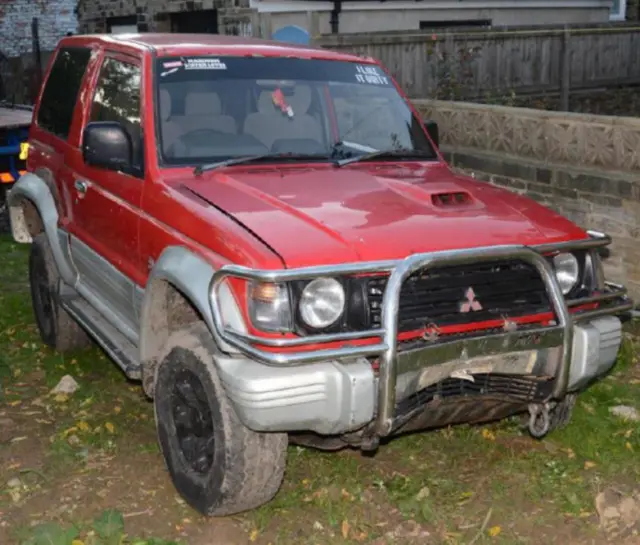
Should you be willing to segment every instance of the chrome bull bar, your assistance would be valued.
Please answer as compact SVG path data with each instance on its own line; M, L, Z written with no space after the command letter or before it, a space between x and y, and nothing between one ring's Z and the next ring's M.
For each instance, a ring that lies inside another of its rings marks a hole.
M608 284L609 292L585 299L566 301L558 284L552 267L542 254L547 252L594 248L608 245L612 239L600 233L589 232L590 238L566 243L533 247L518 245L495 246L412 255L402 260L329 265L294 269L257 270L235 265L227 265L219 269L213 276L210 287L212 316L216 340L229 345L250 358L267 365L284 366L331 360L379 356L379 372L376 419L372 432L382 438L393 431L396 400L396 385L398 373L398 328L397 319L401 291L404 281L417 271L452 265L460 265L504 259L519 259L535 267L544 283L555 317L555 324L520 333L486 335L490 338L505 337L504 348L494 352L503 353L513 348L516 337L529 338L533 334L549 334L561 343L561 356L552 396L559 399L566 394L569 377L573 343L573 321L569 308L576 305L622 299L616 306L600 310L588 311L580 315L579 319L587 319L605 314L613 314L629 310L633 304L626 297L624 287ZM311 335L295 338L266 338L236 331L225 326L216 295L218 289L224 280L231 277L260 282L283 282L312 279L317 277L368 273L390 273L382 300L382 328L353 332ZM296 352L294 348L355 340L377 340L370 344ZM287 349L282 352L261 349L256 346ZM462 349L466 341L451 341L451 345L459 344ZM441 343L431 348L441 348Z

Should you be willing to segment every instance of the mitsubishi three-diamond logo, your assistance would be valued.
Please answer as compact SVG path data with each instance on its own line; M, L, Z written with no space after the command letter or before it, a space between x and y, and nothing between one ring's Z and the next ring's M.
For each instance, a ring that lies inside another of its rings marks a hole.
M479 311L483 309L482 305L480 303L476 298L475 292L471 286L465 293L465 300L460 302L459 311L462 313L467 313L471 311Z

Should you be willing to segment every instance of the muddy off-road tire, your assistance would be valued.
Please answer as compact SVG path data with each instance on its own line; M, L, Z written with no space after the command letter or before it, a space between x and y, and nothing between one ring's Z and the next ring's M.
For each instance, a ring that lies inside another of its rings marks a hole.
M34 237L31 247L29 261L29 277L32 301L32 305L40 335L45 344L60 352L74 351L92 346L91 339L82 327L61 307L58 294L59 273L46 235L42 233Z
M188 503L202 514L210 516L226 516L253 509L271 500L281 485L285 469L287 449L287 435L280 433L256 433L243 425L227 397L217 373L213 359L216 349L210 333L204 324L196 324L174 334L169 339L157 369L154 402L159 443L175 487Z

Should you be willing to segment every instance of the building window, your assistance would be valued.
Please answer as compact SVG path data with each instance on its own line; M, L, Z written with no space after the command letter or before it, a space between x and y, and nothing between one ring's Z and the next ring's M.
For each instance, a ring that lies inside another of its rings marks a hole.
M131 33L137 33L138 31L137 20L136 15L112 17L107 18L107 32L112 34Z
M169 17L171 26L171 32L178 33L193 33L214 34L218 34L218 17L216 8L208 10L188 11L170 13Z
M626 14L627 0L614 0L613 3L610 14L610 21L626 21Z

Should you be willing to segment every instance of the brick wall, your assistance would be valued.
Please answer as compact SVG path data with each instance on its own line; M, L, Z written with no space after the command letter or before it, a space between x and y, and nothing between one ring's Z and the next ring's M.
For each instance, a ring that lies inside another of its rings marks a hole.
M69 32L77 32L77 19L75 14L76 0L4 0L0 5L0 50L6 57L17 57L32 51L32 40L31 23L33 18L37 17L39 21L40 48L44 51L50 51L54 49L59 39Z
M232 19L234 15L242 15L249 9L249 0L139 0L135 2L119 0L77 0L78 10L78 18L80 22L80 31L84 33L99 33L108 31L108 18L136 15L138 30L142 32L164 32L170 30L169 14L175 12L194 11L214 9L218 10L219 23Z
M558 212L584 228L607 232L613 239L610 255L605 264L607 278L625 284L636 301L640 302L640 119L571 114L512 108L429 101L416 101L416 105L425 118L434 118L439 122L443 153L453 167L480 180L523 194Z

